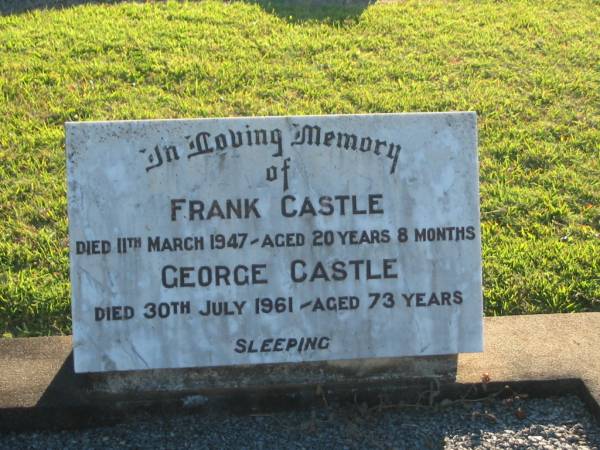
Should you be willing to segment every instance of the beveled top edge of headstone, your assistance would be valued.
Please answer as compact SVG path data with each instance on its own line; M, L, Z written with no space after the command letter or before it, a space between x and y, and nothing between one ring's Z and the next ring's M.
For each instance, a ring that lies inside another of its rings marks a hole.
M136 123L146 123L151 122L155 123L168 122L202 121L223 120L258 119L307 118L334 118L357 117L371 117L400 116L404 117L417 116L463 115L477 118L477 111L438 111L436 112L410 112L376 113L338 114L320 114L296 115L239 116L215 117L197 117L161 119L135 119L113 120L68 121L64 122L64 127L81 126L87 126L91 125L113 123L117 124Z

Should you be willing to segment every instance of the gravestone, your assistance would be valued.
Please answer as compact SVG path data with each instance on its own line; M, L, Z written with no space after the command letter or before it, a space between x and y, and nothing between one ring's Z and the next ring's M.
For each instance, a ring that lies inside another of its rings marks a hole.
M426 113L422 114L390 114L66 123L66 132L74 355L76 372L90 372L340 360L482 352L482 291L476 120L475 113Z

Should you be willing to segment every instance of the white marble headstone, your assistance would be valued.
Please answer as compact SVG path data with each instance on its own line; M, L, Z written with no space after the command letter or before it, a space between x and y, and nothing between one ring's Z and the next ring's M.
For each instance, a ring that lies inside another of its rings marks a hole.
M75 371L86 372L447 354L482 351L482 296L476 114L464 113L393 114L67 123L68 197Z

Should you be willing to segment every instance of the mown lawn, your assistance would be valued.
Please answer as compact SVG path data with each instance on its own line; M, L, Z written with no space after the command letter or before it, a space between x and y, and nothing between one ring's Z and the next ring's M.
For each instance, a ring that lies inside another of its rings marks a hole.
M0 19L0 335L29 336L70 333L65 164L63 125L64 121L222 116L476 110L479 116L480 167L485 309L487 315L585 311L600 311L600 5L597 1L405 1L350 10L290 9L253 2L149 3L92 5L9 14Z

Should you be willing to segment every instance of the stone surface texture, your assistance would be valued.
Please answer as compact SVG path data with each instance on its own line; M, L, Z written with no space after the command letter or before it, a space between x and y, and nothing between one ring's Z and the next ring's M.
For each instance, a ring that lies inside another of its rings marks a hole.
M76 372L92 372L340 360L482 351L482 305L476 117L474 113L396 114L66 123L74 355Z

